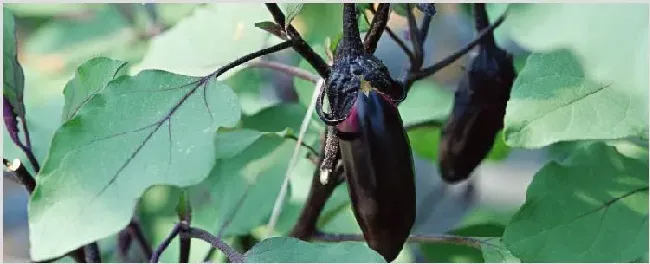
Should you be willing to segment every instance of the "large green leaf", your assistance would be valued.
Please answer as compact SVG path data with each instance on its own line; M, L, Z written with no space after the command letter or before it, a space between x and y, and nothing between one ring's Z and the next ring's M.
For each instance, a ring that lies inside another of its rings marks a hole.
M270 262L277 263L288 262L293 263L302 262L311 263L315 262L336 263L343 263L375 262L373 263L385 262L381 256L361 242L318 243L314 243L304 242L295 238L286 237L277 237L267 239L257 244L245 254L245 261L251 263L257 262L266 263Z
M230 62L242 56L260 49L265 46L265 40L269 34L255 27L256 22L273 19L262 3L219 3L199 7L189 16L185 18L169 30L155 37L151 42L150 48L137 69L161 69L175 73L193 76L200 76L205 75ZM225 78L235 72L231 71L220 78ZM274 37L268 41L277 41Z
M5 8L3 8L3 48L3 61L4 65L3 70L3 96L8 99L13 108L16 115L23 118L25 114L25 108L23 102L24 80L24 76L22 67L18 61L17 57L14 16Z
M568 50L549 53L539 53L530 55L525 67L515 82L505 117L505 134L507 145L530 148L542 147L561 141L592 139L616 139L630 137L638 137L647 138L648 129L647 116L647 92L645 96L615 82L596 82L587 78L575 57Z
M84 244L113 234L128 223L137 200L148 187L158 184L185 186L197 184L207 177L215 161L215 147L212 143L217 127L234 126L241 116L235 95L228 86L215 80L181 76L161 71L145 71L135 76L123 76L113 81L103 90L91 98L77 113L75 117L62 125L54 135L48 156L40 173L36 188L29 203L31 255L36 260L57 256Z
M83 105L90 100L91 97L105 88L109 82L126 73L125 68L127 62L117 61L102 57L98 57L90 60L79 67L76 72L75 77L66 86L63 92L65 96L65 104L63 110L63 115L62 119L64 122L72 118Z
M570 81L577 82L584 78L607 87L593 96L605 98L609 93L620 93L610 101L616 113L628 108L626 116L644 123L643 131L624 123L614 127L606 123L609 119L592 123L602 124L611 135L629 134L637 137L639 133L647 140L648 98L648 9L646 5L638 4L618 4L509 4L508 9L509 16L499 30L504 34L522 46L534 52L548 52L567 48L577 56L565 67L558 67L554 62L550 72L559 73L564 77L569 77L563 70L576 74ZM541 73L537 73L540 78L546 78L538 84L544 84L548 82L548 86L554 86L553 82L554 76L545 76ZM534 85L539 94L549 95L547 85L542 86ZM598 109L606 109L609 113L611 106L593 105L589 112L594 112ZM608 119L615 115L601 112L598 115ZM581 65L584 70L576 71L577 67L571 65ZM527 142L529 146L540 145ZM593 120L584 118L587 123ZM575 114L582 113L576 110ZM539 69L539 65L533 67Z
M621 155L612 147L598 143L590 146L576 149L574 154L561 162L552 161L540 170L536 175L528 189L525 203L515 215L504 233L503 242L515 256L526 262L629 262L642 256L648 248L648 161L631 159Z

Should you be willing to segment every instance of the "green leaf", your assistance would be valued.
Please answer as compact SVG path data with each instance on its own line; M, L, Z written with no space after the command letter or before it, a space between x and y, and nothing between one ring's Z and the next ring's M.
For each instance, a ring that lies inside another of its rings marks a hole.
M186 220L187 220L191 219L192 211L190 201L191 203L191 201L187 192L187 190L182 190L177 204L175 208L177 214L179 219Z
M401 116L406 127L427 122L434 121L440 122L446 120L451 111L453 103L453 93L438 86L434 83L430 81L420 81L415 83L409 92L408 96L398 107Z
M366 19L363 14L359 14L358 19L358 24L359 32L362 33L366 32L370 29L370 25L368 21ZM341 34L342 36L342 31Z
M263 263L272 262L278 263L285 262L289 262L293 263L300 262L314 263L315 262L338 263L345 262L350 263L373 262L385 262L381 256L361 242L320 243L314 243L304 242L295 238L286 237L276 237L267 239L257 244L245 254L245 259L247 263L259 262Z
M126 74L126 62L118 61L102 57L97 57L81 65L77 70L74 79L68 82L63 92L65 96L65 104L63 110L63 122L67 121L73 118L77 111L97 93L102 91L108 84L111 81L122 75Z
M197 8L192 15L188 16L166 32L153 38L149 48L141 63L137 66L137 70L148 69L160 69L179 74L194 76L203 76L212 72L221 66L243 56L273 43L265 43L268 33L257 29L254 24L261 20L271 20L272 18L267 9L259 3L220 3L210 4ZM225 79L237 71L233 69L219 78ZM206 32L206 25L209 25L211 33ZM270 39L274 41L278 39Z
M459 225L460 226L467 226L485 223L494 223L506 226L516 211L507 210L505 212L502 208L495 208L484 206L480 206L482 207L475 208L467 214Z
M647 97L612 82L594 82L586 77L575 57L566 50L544 54L539 53L530 55L523 70L515 81L505 116L505 134L507 145L512 146L530 148L538 148L562 141L593 139L617 139L629 137L647 138L648 129L647 116Z
M342 202L339 209L335 211L331 211L328 217L327 221L323 221L319 223L318 227L322 232L331 233L340 233L357 234L361 234L362 231L354 215L347 191L347 186L344 188L340 187L336 190L342 190L341 192L348 196L348 200L342 200Z
M647 140L648 132L646 120L648 119L648 56L648 8L641 4L596 4L592 5L570 4L509 4L508 9L508 18L499 29L507 36L523 47L534 52L548 53L560 49L569 49L575 56L571 63L565 68L581 79L583 75L594 83L606 84L610 87L593 96L605 98L611 93L619 94L611 99L609 104L613 105L615 113L610 115L610 106L596 105L588 112L595 112L599 109L608 109L606 113L598 112L599 116L605 116L605 121L592 122L603 125L609 133L642 135L643 139ZM614 126L608 122L610 117L622 119L629 117L626 121L637 119L645 125L641 128L624 123ZM540 94L548 95L548 88L537 89ZM629 109L627 116L621 116L620 109ZM573 65L581 65L583 70L575 71ZM551 72L564 73L558 70L557 65ZM617 17L626 19L611 20L607 17ZM587 122L595 119L585 118L583 120ZM553 87L552 79L544 82L550 82ZM577 108L575 114L581 114ZM579 82L578 78L572 81Z
M503 244L500 237L494 237L496 238L485 239L481 245L481 250L483 258L486 263L520 263L520 260L511 254Z
M295 26L307 42L314 48L314 46L322 45L324 39L327 37L335 36L341 32L342 28L342 23L343 3L308 3L310 4L305 4L299 16L301 24L295 23ZM319 50L315 50L318 54Z
M29 202L31 255L35 261L57 256L82 245L115 233L129 222L135 202L149 186L160 184L187 186L197 184L207 177L215 161L215 146L211 143L218 127L234 126L240 118L240 111L235 95L228 86L213 79L205 80L158 71L145 71L135 76L125 76L109 83L105 89L94 96L80 109L75 117L61 126L54 135L48 156L38 178L37 187Z
M271 106L260 111L254 115L242 117L242 126L249 129L260 131L281 131L288 128L297 133L300 129L302 123L307 110L305 106L297 103L284 103L272 106ZM324 129L322 122L316 115L312 115L310 122L310 125L303 139L303 142L318 149L320 134Z
M287 40L288 40L288 37L282 27L276 23L268 21L263 21L265 22L254 23L255 27L259 28L268 32L282 39Z
M503 237L503 242L513 254L525 262L629 262L641 256L648 248L648 161L631 159L621 155L613 148L599 143L578 149L568 158L560 162L552 161L541 169L535 176L527 191L526 202L515 215L507 227Z
M371 9L373 4L371 3L356 3L357 12L364 12L365 10L369 10Z
M226 83L233 88L233 90L237 95L240 104L242 108L242 112L249 115L254 114L265 108L273 105L277 103L276 101L265 98L261 93L261 87L263 84L261 75L263 71L258 68L248 68L237 72L226 80Z
M295 145L295 141L282 138L276 133L265 133L248 130L240 130L221 134L217 136L217 145L221 142L226 142L230 145L237 144L242 151L231 158L223 159L217 162L206 181L191 187L188 192L192 195L193 224L215 233L218 232L224 220L230 218L232 213L237 210L236 214L224 232L224 236L248 234L253 229L266 223L271 212L285 175L287 167ZM238 204L242 197L244 197L242 204Z
M8 100L14 109L14 113L21 118L25 116L25 107L23 102L24 80L25 80L22 67L18 61L17 57L14 16L5 8L3 8L3 32L4 36L3 41L3 61L4 65L3 70L3 96L8 99Z
M338 34L337 33L336 37L331 40L329 47L329 49L332 54L336 54L336 50L341 39L343 35L342 32Z
M300 3L284 3L280 5L280 6L282 10L285 15L285 22L286 26L284 27L288 27L297 15L300 14L304 4Z
M435 163L437 163L438 154L440 138L440 129L435 127L417 127L407 131L407 133L413 152L419 156Z

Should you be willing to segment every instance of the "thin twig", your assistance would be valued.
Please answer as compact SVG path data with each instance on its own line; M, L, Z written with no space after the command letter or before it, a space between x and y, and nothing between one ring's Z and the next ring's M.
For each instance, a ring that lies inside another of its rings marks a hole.
M308 145L303 141L300 141L300 145L303 147L307 148L310 152L312 154L318 156L319 154L312 146ZM297 143L299 138L292 134L287 134L285 137L296 141Z
M184 190L178 202L176 210L181 224L179 234L179 263L188 263L189 261L191 245L191 238L189 235L189 230L191 222L192 210L191 206L190 199L186 191Z
M324 87L325 83L324 79L320 79L320 81L316 84L312 98L309 106L301 124L296 146L295 146L293 154L286 171L285 177L279 193L275 201L272 213L269 220L267 238L271 235L282 210L283 205L291 174L298 160L298 156L301 144L309 126L318 97Z
M419 37L421 45L424 47L424 44L426 40L429 30L432 18L431 14L425 13L423 18L422 21L422 25L419 31Z
M410 38L414 51L414 56L412 61L411 59L411 67L410 71L414 71L418 70L422 67L423 61L423 48L422 44L420 40L420 36L415 17L413 13L413 8L411 3L407 3L407 17L409 28L409 32Z
M397 35L390 27L386 26L384 31L389 34L389 36L400 48L406 54L410 61L411 60L412 60L414 55L404 42L404 41L397 36ZM371 6L370 10L373 15L375 15L376 11L373 6L372 8ZM367 23L370 23L368 18L366 14L364 12L363 14L365 19Z
M170 233L157 248L153 251L152 256L150 260L150 263L157 263L159 260L160 256L166 249L174 238L179 234L181 226L181 223L176 223L178 224L175 224Z
M151 246L148 242L141 227L140 226L138 221L134 219L133 218L127 227L127 229L130 234L138 243L147 259L150 259L152 255L152 251L153 251Z
M293 49L301 55L319 74L323 78L327 78L329 75L331 67L311 48L311 46L304 41L296 29L291 25L285 25L285 16L282 11L277 4L273 3L266 3L266 7L272 15L274 19L274 21L284 28L286 28L287 35L290 37Z
M24 147L23 145L21 148L25 153L33 168L35 172L39 172L40 170L40 166L33 152L30 136L29 129L28 129L26 120L24 116L21 117L21 122L23 130L23 134L25 135L25 139L26 143Z
M25 114L24 111L18 116L14 110L14 107L8 99L5 96L3 99L3 119L7 132L8 132L13 143L21 149L25 154L32 165L36 173L39 173L40 167L36 158L32 151L30 138L29 131L27 127ZM20 118L22 125L22 130L25 136L26 144L23 143L19 135L20 131L18 127L18 121Z
M426 243L448 243L465 245L470 246L476 248L480 248L481 244L485 243L485 242L475 238L447 235L428 236L424 235L412 235L408 237L407 242ZM353 241L365 241L363 235L359 234L333 234L318 232L310 238L317 241L330 242Z
M408 78L409 82L414 82L422 79L434 74L438 71L454 62L467 53L482 41L484 37L491 35L490 33L497 27L502 24L505 19L505 14L502 14L493 24L481 31L475 39L459 50L433 65L429 67L424 68L417 72L412 73Z
M246 55L239 58L232 62L225 65L218 69L214 72L205 77L218 77L229 70L240 65L256 58L282 50L287 48L292 47L292 43L289 41L285 41L270 47L266 48L260 50Z
M292 76L314 83L316 83L321 77L314 75L307 71L302 69L281 63L272 61L266 61L260 60L258 61L253 61L248 64L249 67L266 68L272 69L286 74Z
M189 235L193 238L197 238L209 243L214 247L222 251L228 258L232 263L239 263L244 262L244 258L242 254L238 252L231 247L220 238L215 236L204 230L197 228L193 227L189 227Z
M370 23L370 28L368 32L364 38L364 48L365 52L370 54L374 53L377 47L377 44L385 29L388 22L390 11L390 3L381 3L378 7L376 13L373 18L372 23Z

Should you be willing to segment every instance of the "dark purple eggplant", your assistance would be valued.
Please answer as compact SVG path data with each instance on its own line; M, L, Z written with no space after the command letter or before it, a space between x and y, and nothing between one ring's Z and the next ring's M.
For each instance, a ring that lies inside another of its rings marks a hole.
M414 166L409 141L404 129L402 121L396 106L390 97L381 93L373 88L359 93L347 119L337 126L340 151L354 214L369 247L381 254L389 262L394 260L402 249L414 223L416 211Z
M322 183L327 183L328 173L334 170L333 165L339 151L345 177L352 203L353 211L368 246L383 256L389 262L397 257L410 233L415 217L415 180L412 156L409 142L394 99L403 97L401 84L391 78L386 66L373 55L365 52L359 34L355 4L344 4L344 32L335 54L331 72L326 81L326 90L319 95L316 108L319 117L336 133L330 133L326 141L325 156L321 168ZM330 104L330 113L325 113L322 109L325 94Z
M471 174L487 155L493 146L496 134L503 128L503 121L512 85L516 76L512 56L497 46L491 32L480 44L478 55L474 59L455 93L454 106L451 114L442 131L441 141L439 151L439 162L442 178L447 182L453 184L469 178ZM475 4L476 29L480 31L488 26L487 14L485 10L485 4Z

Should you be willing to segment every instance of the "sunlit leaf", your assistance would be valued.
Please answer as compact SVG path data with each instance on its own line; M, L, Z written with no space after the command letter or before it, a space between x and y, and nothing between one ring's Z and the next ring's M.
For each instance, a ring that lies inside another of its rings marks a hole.
M575 57L568 50L550 53L538 53L529 56L525 67L516 80L508 104L505 119L505 135L508 145L517 147L536 148L562 141L593 139L617 139L629 137L647 138L648 133L647 112L647 98L630 87L626 87L614 82L596 82L588 79Z
M648 251L648 160L631 159L619 154L614 148L599 143L576 149L572 155L560 162L552 161L541 169L536 175L528 189L525 203L511 220L503 236L503 242L514 255L525 262L628 262L638 258Z
M57 256L82 245L115 233L128 223L137 200L149 186L160 184L186 186L199 183L207 176L215 161L215 145L212 144L217 127L234 126L240 117L240 110L234 94L230 88L218 81L176 75L160 71L145 71L134 77L126 76L109 83L107 87L95 95L77 112L76 116L62 125L54 135L48 156L38 178L37 187L29 202L31 255L36 260Z

